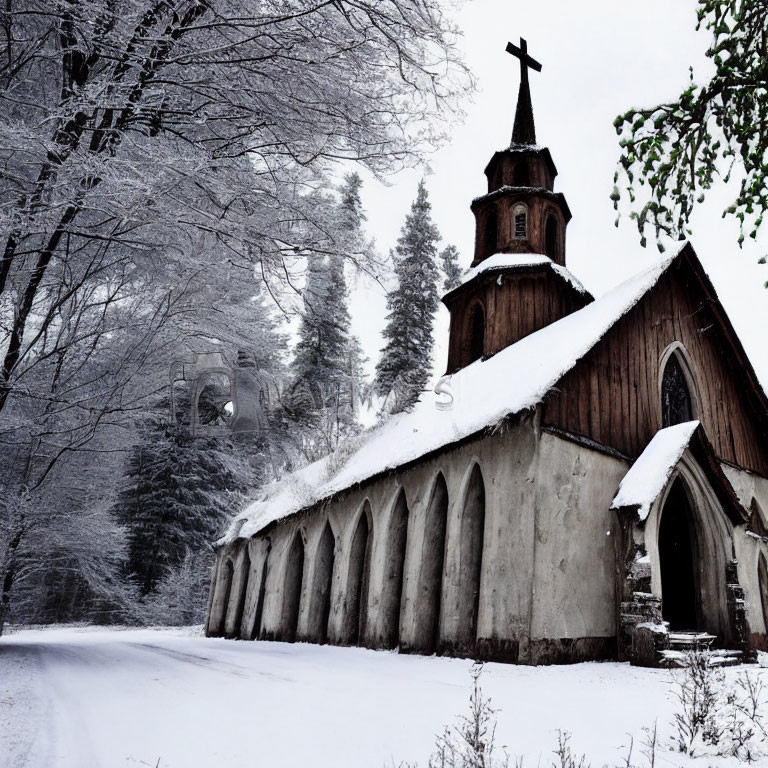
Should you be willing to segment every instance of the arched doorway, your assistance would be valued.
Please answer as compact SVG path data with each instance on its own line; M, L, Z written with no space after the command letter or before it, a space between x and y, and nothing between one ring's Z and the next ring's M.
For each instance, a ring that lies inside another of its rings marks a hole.
M690 501L682 480L678 477L674 482L664 504L659 527L659 553L662 599L662 614L672 630L702 630L699 581L699 549L695 522Z
M310 635L316 642L323 643L327 642L328 636L328 626L331 603L331 592L334 561L335 538L332 532L329 522L326 523L316 551L313 584L313 598L310 621Z
M287 642L294 642L296 638L300 606L304 564L304 546L300 532L296 532L287 557L284 586L282 623L283 629L283 639Z
M395 648L399 643L400 614L403 580L403 574L407 542L407 532L409 511L406 502L405 493L402 488L398 495L392 514L387 533L387 539L388 547L382 595L383 639L386 647Z
M439 640L439 623L442 593L444 557L448 507L448 493L444 476L440 473L435 482L426 513L415 622L414 640L413 645L414 649L423 653L434 653Z
M367 611L369 578L371 551L370 504L366 501L360 515L351 544L348 570L344 634L343 641L352 645L364 642L367 620Z
M485 512L485 495L483 478L479 466L474 464L465 495L460 530L459 599L459 628L458 643L465 648L472 648L476 640L484 534Z

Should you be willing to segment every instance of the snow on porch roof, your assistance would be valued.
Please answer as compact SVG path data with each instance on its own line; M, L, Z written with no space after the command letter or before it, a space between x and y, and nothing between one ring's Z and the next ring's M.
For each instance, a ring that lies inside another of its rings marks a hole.
M611 510L629 507L637 507L639 519L644 522L649 515L651 506L665 487L675 467L688 447L692 437L701 422L695 420L660 429L654 436L622 480L611 504Z
M564 279L576 290L582 294L589 294L581 283L568 269L553 262L551 258L543 254L529 253L522 254L508 253L496 253L465 272L459 284L444 296L450 295L482 274L495 271L501 271L518 268L542 266L547 266Z
M344 460L333 454L264 488L260 497L235 518L219 545L254 535L271 523L312 506L386 471L395 469L493 426L506 417L536 407L547 393L604 335L622 317L651 289L676 258L676 254L621 284L590 304L531 334L486 360L478 360L447 378L453 394L453 404L449 410L437 409L438 396L433 392L425 393L411 412L398 414L363 436L363 443Z

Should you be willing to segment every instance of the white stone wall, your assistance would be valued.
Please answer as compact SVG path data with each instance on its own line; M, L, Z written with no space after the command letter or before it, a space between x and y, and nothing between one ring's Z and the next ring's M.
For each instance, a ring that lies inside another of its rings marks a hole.
M544 432L540 444L540 453L534 484L536 491L536 523L533 554L536 588L531 621L532 639L611 638L616 637L616 571L618 520L609 507L619 484L629 467L626 462Z
M768 547L765 542L747 532L746 526L739 526L734 533L734 542L735 556L738 562L738 571L739 581L745 592L746 611L750 629L752 647L768 650L766 642L767 627L762 605L758 575L758 560L761 553L768 559ZM723 464L722 467L742 504L749 510L756 500L764 516L768 511L768 480L754 473Z
M531 663L597 657L610 653L610 642L615 636L615 580L614 517L608 508L627 463L545 432L540 434L532 417L512 427L455 448L402 472L392 473L321 506L286 519L248 542L242 541L219 550L209 621L209 634L272 639L283 637L286 558L298 533L305 549L297 639L316 640L310 629L310 612L316 595L315 556L327 520L335 538L328 635L329 643L345 643L345 621L349 603L350 549L363 507L369 503L372 528L366 629L358 644L374 647L386 646L393 631L383 600L391 556L388 532L398 495L404 491L409 512L399 622L395 630L402 649L414 648L424 594L422 569L429 536L425 528L427 509L439 472L444 476L448 495L446 539L439 623L440 651ZM462 547L462 518L469 481L476 464L482 474L485 496L482 563L477 613L477 644L468 648L461 635L467 606L461 602L466 553ZM259 628L254 627L265 562L268 562ZM226 561L232 561L233 576L224 620Z

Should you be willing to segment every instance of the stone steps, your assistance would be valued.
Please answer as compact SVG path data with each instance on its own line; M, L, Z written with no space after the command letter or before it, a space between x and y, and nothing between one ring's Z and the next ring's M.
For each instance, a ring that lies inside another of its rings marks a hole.
M711 666L723 667L730 666L736 666L745 662L742 651L736 650L716 650L710 652L710 662ZM683 667L687 666L687 651L671 650L661 651L660 665L666 667Z
M676 632L669 632L668 638L670 649L683 651L692 650L706 650L710 648L716 637L705 632L685 631L678 631Z
M739 650L729 650L723 649L711 650L711 646L717 637L705 632L678 632L669 632L668 638L669 648L660 652L660 665L668 667L684 667L687 663L687 654L693 651L708 651L711 665L720 667L735 666L744 662L743 653Z

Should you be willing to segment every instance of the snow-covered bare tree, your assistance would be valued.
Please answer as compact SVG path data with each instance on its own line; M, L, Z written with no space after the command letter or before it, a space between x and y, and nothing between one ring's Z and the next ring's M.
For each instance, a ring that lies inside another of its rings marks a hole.
M360 161L379 173L417 158L425 137L434 138L430 119L459 92L464 74L452 51L453 33L435 0L363 0L330 2L266 0L256 5L230 0L214 4L200 0L54 0L28 0L7 10L0 50L0 98L3 174L0 202L4 240L0 245L0 285L5 340L0 371L0 412L11 393L22 387L20 368L36 346L38 325L52 307L50 286L60 284L69 265L120 243L134 258L160 250L170 262L183 230L193 226L212 232L239 263L255 261L266 277L284 276L287 256L299 248L338 254L333 233L326 228L311 190L321 188L328 164L343 159Z
M437 263L437 244L441 237L431 218L431 209L424 181L419 183L417 195L404 224L394 253L394 263L398 286L387 297L387 324L383 334L387 342L376 368L376 392L389 401L388 411L395 412L409 408L416 402L431 374L434 333L434 318L438 305L438 289L439 271Z
M279 302L292 286L307 251L361 261L331 225L328 174L337 162L357 161L379 174L416 161L424 147L438 137L440 117L448 117L469 81L454 51L454 33L436 0L300 0L296 3L186 0L16 0L4 8L0 53L0 435L3 466L13 468L2 479L1 631L14 583L27 566L46 500L56 502L52 478L84 487L83 502L68 511L74 516L90 505L88 488L97 481L84 457L101 457L92 467L117 466L135 438L135 419L165 383L169 362L210 344L247 348L247 301L259 279Z

